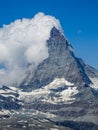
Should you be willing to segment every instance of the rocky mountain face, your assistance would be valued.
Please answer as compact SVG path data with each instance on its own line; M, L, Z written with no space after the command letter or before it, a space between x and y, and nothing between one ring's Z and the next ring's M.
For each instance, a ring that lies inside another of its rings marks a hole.
M74 55L72 46L69 43L63 35L54 27L51 31L49 40L47 40L48 51L49 53L49 57L46 59L40 64L38 66L35 71L35 73L34 71L31 78L30 80L29 76L29 74L24 81L20 86L20 88L22 88L27 91L30 89L30 90L34 89L39 88L48 84L54 80L56 78L64 78L70 82L76 84L74 85L79 87L79 88L87 86L91 83L91 81L87 75L84 69L84 68L79 61Z
M96 130L98 129L98 71L92 67L84 63L83 59L76 58L73 51L73 47L71 45L62 33L54 27L53 27L50 33L50 37L47 41L47 45L49 54L49 57L39 64L35 70L36 71L32 71L32 66L29 65L30 68L25 79L23 81L18 88L12 87L5 87L7 86L0 87L0 111L1 119L6 116L10 117L10 121L7 123L10 129L17 128L22 129L26 128L27 129L46 129L46 128L60 130L87 130L91 129ZM6 124L0 120L1 124L3 124L7 128ZM11 123L12 121L13 119L13 123ZM39 126L36 125L39 124Z
M79 60L81 64L84 68L85 71L87 75L90 79L94 85L94 89L95 87L97 90L98 86L98 70L97 70L89 65L85 64L83 60L81 59L79 59Z

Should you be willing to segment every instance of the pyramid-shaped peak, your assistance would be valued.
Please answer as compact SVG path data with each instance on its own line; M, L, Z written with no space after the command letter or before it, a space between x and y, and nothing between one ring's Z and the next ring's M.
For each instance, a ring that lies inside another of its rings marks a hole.
M61 35L61 32L55 27L54 26L51 30L50 35L51 37L55 37L56 36Z

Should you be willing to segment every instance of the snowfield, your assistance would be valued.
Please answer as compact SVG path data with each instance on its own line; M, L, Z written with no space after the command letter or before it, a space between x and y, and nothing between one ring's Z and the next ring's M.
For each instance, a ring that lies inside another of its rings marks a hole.
M77 94L78 92L77 87L72 86L75 84L69 82L63 78L57 78L55 79L49 84L39 89L34 90L31 92L25 92L19 91L19 99L24 100L26 102L31 102L37 100L47 102L53 104L60 103L64 102L62 103L71 103L76 99L71 96L73 96Z

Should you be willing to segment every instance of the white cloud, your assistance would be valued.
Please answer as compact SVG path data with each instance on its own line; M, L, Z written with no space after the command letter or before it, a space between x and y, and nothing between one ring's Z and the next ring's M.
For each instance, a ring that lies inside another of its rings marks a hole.
M14 83L17 82L19 83L25 75L26 67L28 64L32 64L36 66L46 58L48 57L48 49L46 45L46 40L48 40L50 35L50 31L53 27L54 25L57 29L61 29L61 27L59 21L53 17L48 15L44 15L44 13L38 13L38 14L33 17L35 18L29 19L25 19L25 18L21 20L17 20L8 25L4 25L3 28L0 29L0 64L5 64L3 65L7 67L6 68L0 69L0 85L4 84L9 85Z

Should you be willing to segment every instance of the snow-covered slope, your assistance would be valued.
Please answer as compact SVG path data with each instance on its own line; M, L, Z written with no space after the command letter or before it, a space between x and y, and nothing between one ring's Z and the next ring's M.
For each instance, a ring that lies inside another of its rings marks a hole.
M98 89L98 78L96 77L92 78L89 79L91 80L93 84L91 86L92 88L97 89Z
M39 101L41 101L54 104L57 103L70 103L74 101L75 99L76 98L72 97L78 93L77 87L72 86L75 84L69 82L63 78L58 78L54 79L51 83L47 85L42 87L43 88L32 90L32 92L25 92L19 91L19 99L24 100L26 102L32 102L36 100Z
M0 86L0 95L6 97L11 97L16 98L18 96L17 92L17 88L13 87L2 86L1 88Z
M10 116L12 111L14 110L18 110L22 105L22 102L19 100L18 99L19 93L18 95L18 90L14 87L8 86L10 87L5 86L1 86L0 89L0 117L8 115L9 116Z
M11 115L11 112L8 110L1 110L0 113L0 117L2 117L6 115Z

